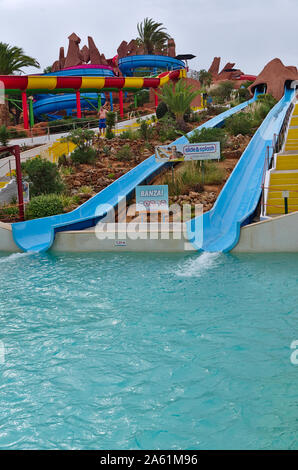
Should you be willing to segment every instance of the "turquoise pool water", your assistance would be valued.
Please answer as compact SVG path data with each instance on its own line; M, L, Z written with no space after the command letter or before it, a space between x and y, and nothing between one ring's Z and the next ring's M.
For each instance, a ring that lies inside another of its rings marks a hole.
M0 339L3 343L5 356L0 364L0 449L298 449L298 366L291 364L291 342L298 339L297 255L243 255L239 256L212 254L194 255L107 254L58 255L0 255Z

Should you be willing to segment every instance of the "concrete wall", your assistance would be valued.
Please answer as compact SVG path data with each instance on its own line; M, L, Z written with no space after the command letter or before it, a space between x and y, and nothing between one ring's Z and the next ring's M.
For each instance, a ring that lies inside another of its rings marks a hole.
M179 223L179 227L170 230L168 236L163 232L159 232L158 229L152 231L153 235L146 232L142 232L142 236L132 240L132 236L126 235L125 232L119 232L115 240L111 231L105 239L98 239L94 229L86 230L82 231L64 232L57 233L51 250L55 252L176 252L195 251L192 245L186 241L183 235L179 236L185 227Z
M298 252L298 212L281 216L244 227L241 230L240 240L237 245L233 250L233 252L253 253L276 252Z
M1 251L8 252L20 252L19 248L17 246L13 241L11 225L0 222L0 253Z
M17 198L17 185L15 180L11 180L6 186L1 189L0 190L0 206L4 204L10 203L13 197Z
M134 240L119 233L117 239L123 242L121 247L114 239L107 239L101 240L97 238L94 230L84 230L86 231L62 232L57 234L53 245L52 250L56 252L170 252L183 252L194 251L192 245L186 241L183 237L179 239L179 231L172 230L169 234L169 239L163 239L164 235L157 231L156 232L153 239L149 237ZM298 252L298 212L288 215L282 216L247 226L242 228L239 243L233 250L234 253L294 252ZM13 252L18 252L20 251L14 242L12 236L11 226L0 222L0 251Z

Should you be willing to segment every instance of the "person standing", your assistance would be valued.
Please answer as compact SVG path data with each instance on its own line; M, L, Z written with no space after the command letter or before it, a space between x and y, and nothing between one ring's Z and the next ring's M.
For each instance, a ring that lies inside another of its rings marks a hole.
M106 128L106 117L108 110L107 111L106 105L105 105L101 107L99 113L98 112L99 118L99 135L100 135L104 136Z

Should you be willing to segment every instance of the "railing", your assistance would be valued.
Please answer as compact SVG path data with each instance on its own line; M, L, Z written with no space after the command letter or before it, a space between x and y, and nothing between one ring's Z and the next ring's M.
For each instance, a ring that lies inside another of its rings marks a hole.
M191 70L193 69L189 70L188 69L187 76L188 78L192 78L193 79L199 81L199 72L195 70Z
M265 202L265 190L268 190L268 187L265 187L266 177L267 172L272 168L272 162L274 154L279 153L283 146L287 132L289 121L294 107L294 103L292 102L289 107L287 111L280 131L278 135L274 133L272 144L271 146L267 146L262 178L262 183L261 188L262 186L261 203L261 215L264 216L265 214L265 208L267 205ZM271 154L269 153L271 149Z
M292 102L289 107L285 116L280 132L278 136L275 135L274 153L279 153L282 149L287 131L290 118L291 115L294 108L294 103Z

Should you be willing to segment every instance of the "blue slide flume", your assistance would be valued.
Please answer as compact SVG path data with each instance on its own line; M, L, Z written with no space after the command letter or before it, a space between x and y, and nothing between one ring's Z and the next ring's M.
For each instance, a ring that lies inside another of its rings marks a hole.
M79 230L94 226L107 213L106 204L110 207L116 207L120 199L126 197L131 194L135 187L148 179L162 167L165 163L156 163L154 154L90 199L82 205L71 212L64 214L12 224L13 237L17 245L24 251L40 252L49 250L53 243L56 232L68 230ZM254 98L224 112L198 127L198 129L215 127L220 125L230 116L240 111L257 99L257 91ZM184 135L171 144L183 143L187 143L187 138Z
M204 220L200 221L193 219L188 223L188 237L197 250L212 252L227 252L233 249L237 243L240 235L240 228L245 222L254 212L260 199L262 179L267 147L272 145L274 135L279 133L289 106L293 97L294 89L286 89L284 96L269 113L255 134L250 142L221 192L213 208L202 216ZM197 223L197 230L195 226Z

